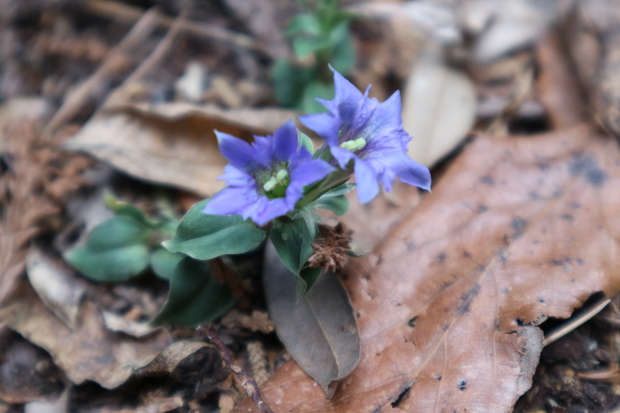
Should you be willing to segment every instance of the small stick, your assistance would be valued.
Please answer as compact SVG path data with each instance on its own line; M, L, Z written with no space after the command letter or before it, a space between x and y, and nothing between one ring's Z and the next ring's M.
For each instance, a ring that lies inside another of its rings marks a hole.
M266 49L251 37L244 34L233 32L217 26L198 23L190 21L185 21L180 30L198 38L206 38L217 41L235 47L254 51L266 54L268 53ZM85 8L92 13L120 20L135 21L139 19L143 12L140 8L112 1L94 0L87 0L84 4ZM157 18L156 22L160 27L167 28L173 24L174 19L166 16L161 15Z
M234 375L238 378L248 395L261 413L274 413L267 403L262 398L259 391L258 386L253 376L234 361L234 357L231 351L220 338L212 327L208 326L202 326L197 328L198 332L204 334L218 349L224 361Z
M595 302L582 314L568 320L557 328L548 332L542 343L544 347L550 344L579 327L603 310L611 301L611 299L603 298Z
M128 59L125 53L128 50L144 41L155 28L158 14L157 9L152 9L142 15L138 21L130 31L114 49L110 52L108 56L94 73L72 93L69 95L63 104L44 128L43 135L48 137L52 136L57 128L69 119L84 106L84 104L104 82L107 77L128 63Z

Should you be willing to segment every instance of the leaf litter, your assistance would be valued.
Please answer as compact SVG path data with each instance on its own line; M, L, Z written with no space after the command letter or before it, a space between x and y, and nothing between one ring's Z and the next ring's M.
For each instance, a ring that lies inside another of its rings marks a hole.
M400 189L367 206L354 205L346 223L372 254L352 261L342 278L359 316L363 361L329 401L293 362L287 362L261 390L272 407L301 411L375 411L396 408L407 411L446 411L450 408L472 411L509 411L529 385L540 354L542 335L537 326L549 317L567 317L596 290L613 296L617 291L617 226L613 216L618 201L611 188L617 186L617 147L590 127L580 126L543 135L496 140L479 135L458 159L439 165L437 177L448 167L430 196L421 201L418 192ZM201 364L204 375L218 381L221 373L202 357L220 363L209 344L179 341L191 334L178 331L157 347L162 331L140 331L141 324L91 304L90 297L61 304L62 296L44 286L59 280L30 277L37 294L21 279L27 242L43 230L32 224L38 218L19 229L30 228L1 248L3 257L10 256L11 268L16 280L4 318L27 339L47 350L54 361L73 380L93 380L112 385L130 386L135 374L114 370L125 356L111 349L104 359L113 361L110 367L93 362L81 377L60 340L41 338L37 333L53 335L72 324L73 340L88 326L93 337L109 337L96 342L89 336L82 342L87 346L108 346L142 353L134 367L148 375L160 370L163 376L173 374L177 361ZM182 187L201 194L216 191L212 178L200 183L187 181L182 173L168 182L152 170L133 172L130 168L150 162L140 151L154 142L161 156L169 145L176 154L178 148L160 132L178 131L169 125L180 124L192 133L220 122L249 137L258 125L235 123L245 112L235 110L210 112L207 106L142 102L128 101L91 119L94 124L106 119L119 123L109 133L124 132L129 119L137 120L137 131L148 135L142 148L129 143L130 133L117 149L128 154L125 163L116 167L144 180ZM374 83L376 93L390 95L394 74L403 81L425 40L423 34L396 33L398 43L386 45L387 39L374 42L384 53L364 57L355 75L360 83ZM477 58L498 58L519 49L524 55L546 25L537 22L518 21L529 27L524 34L514 31L504 43L490 33L511 16L504 16L493 25L469 28L478 39ZM596 108L613 132L613 97L603 95L613 82L613 55L580 59L592 38L570 44L583 80L605 64L605 81L592 83L591 99L607 99ZM572 103L581 97L561 98L545 103L554 128L572 126L583 119L575 108L561 109L559 103ZM232 321L224 335L226 340L245 340L250 329L267 333L273 329L265 316L254 320ZM184 406L176 396L149 396L153 404L178 409L199 408L194 399ZM569 83L559 79L553 68L541 100ZM59 189L50 209L33 217L57 217L65 191ZM22 196L22 204L15 202L12 218L27 206L48 207L48 203ZM561 48L555 45L536 56L546 70L558 58L543 55ZM151 24L169 27L174 20L151 12ZM231 405L223 395L234 392L233 384L220 392L221 411L230 411ZM182 22L182 31L196 35L199 24ZM136 22L144 11L132 6L126 16ZM78 104L57 126L76 116ZM509 114L520 122L526 119L523 111ZM587 393L576 385L575 397L585 398ZM515 119L501 119L507 132ZM88 2L91 12L106 2ZM119 16L113 6L100 13ZM232 115L222 121L214 112ZM160 360L168 360L166 367L157 367ZM413 39L406 51L404 38ZM87 356L81 348L72 355ZM599 41L613 42L613 34ZM362 78L375 76L373 82L364 82ZM24 314L39 314L30 321ZM360 26L374 28L369 20ZM167 163L163 154L158 167ZM105 81L115 78L110 70ZM394 50L403 50L394 60ZM111 141L100 138L102 146ZM275 353L269 352L271 366ZM190 142L188 152L196 149ZM94 320L90 327L83 322Z

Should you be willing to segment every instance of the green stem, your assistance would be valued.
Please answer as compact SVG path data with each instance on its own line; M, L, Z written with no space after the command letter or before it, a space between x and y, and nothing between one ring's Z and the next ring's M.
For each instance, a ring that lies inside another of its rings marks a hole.
M339 170L331 174L327 177L315 184L309 187L304 197L300 199L296 205L296 208L301 208L309 204L317 199L326 192L341 185L347 181L351 175L351 170L348 168L344 170Z

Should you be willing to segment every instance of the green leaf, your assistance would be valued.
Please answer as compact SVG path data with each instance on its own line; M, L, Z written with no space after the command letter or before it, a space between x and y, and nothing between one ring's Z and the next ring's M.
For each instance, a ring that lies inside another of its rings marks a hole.
M310 13L305 13L296 16L293 18L286 32L287 36L293 36L299 34L305 34L317 36L321 35L321 27L319 22L316 16Z
M173 253L163 248L158 248L150 253L150 264L154 273L161 278L168 280L172 278L175 269L177 265L185 256L178 253Z
M227 285L217 283L210 275L208 263L185 257L177 266L171 279L169 296L161 311L151 323L155 325L178 324L193 327L210 322L221 315L235 303Z
M310 154L314 154L314 146L312 141L310 137L309 137L301 131L297 130L299 146L307 149Z
M296 55L299 59L303 59L310 54L329 49L331 47L335 46L334 40L329 38L307 37L300 37L293 40L293 49Z
M285 59L278 59L274 65L272 73L274 85L274 90L277 101L284 106L294 108L301 99L305 85L312 81L316 76L317 68L314 66L304 67L296 65Z
M147 246L143 244L137 243L106 250L92 250L87 245L83 246L79 246L67 251L64 255L65 260L84 275L96 281L105 282L117 282L124 281L139 274L145 270L149 263L149 250Z
M335 44L331 59L331 64L335 70L345 75L349 73L355 63L355 47L352 38L347 31L342 38Z
M154 227L158 225L158 222L147 218L143 211L131 204L120 200L110 193L106 191L103 196L106 207L112 211L117 215L129 218L149 227Z
M180 252L198 260L209 260L223 255L242 254L258 248L266 238L266 232L248 221L244 221L240 216L222 216L206 215L201 212L209 200L205 200L195 204L187 213L180 222L174 238L161 244L171 252Z
M144 242L148 239L150 231L147 227L133 219L122 216L117 216L109 219L96 226L88 235L86 246L91 252L106 251Z
M327 84L317 80L315 80L308 84L305 88L300 102L298 108L301 112L310 114L311 113L322 113L327 112L327 109L315 99L318 98L328 100L333 98L335 93L333 84Z
M333 211L336 215L341 216L349 209L349 201L343 196L355 188L355 183L346 183L323 194L318 199L307 205L307 208L312 209L325 209Z
M285 220L274 220L270 235L270 239L282 261L290 271L298 275L301 269L313 252L311 245L314 241L316 236L316 229L311 230L303 216L299 215L293 219Z

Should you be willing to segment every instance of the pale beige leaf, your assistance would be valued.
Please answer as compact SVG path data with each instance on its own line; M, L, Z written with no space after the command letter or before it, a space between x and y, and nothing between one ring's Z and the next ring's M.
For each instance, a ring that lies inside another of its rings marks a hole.
M228 162L219 152L214 129L242 138L251 139L253 134L269 134L294 115L291 111L263 109L241 109L237 111L226 111L212 107L200 107L183 103L157 105L153 107L146 105L115 105L113 109L109 107L97 114L75 135L64 144L66 148L86 152L135 177L156 183L174 186L192 191L202 196L212 195L223 187L223 182L217 180Z
M456 147L467 134L475 122L476 108L476 95L473 84L467 76L460 72L445 65L438 56L438 51L428 50L414 65L406 85L403 100L403 127L414 139L409 142L408 147L410 156L423 165L430 167Z
M37 247L32 246L29 250L26 259L26 268L28 279L31 285L41 300L55 315L72 329L77 328L80 303L85 295L88 287L86 282L75 274L74 270L67 266L63 261L50 257Z

